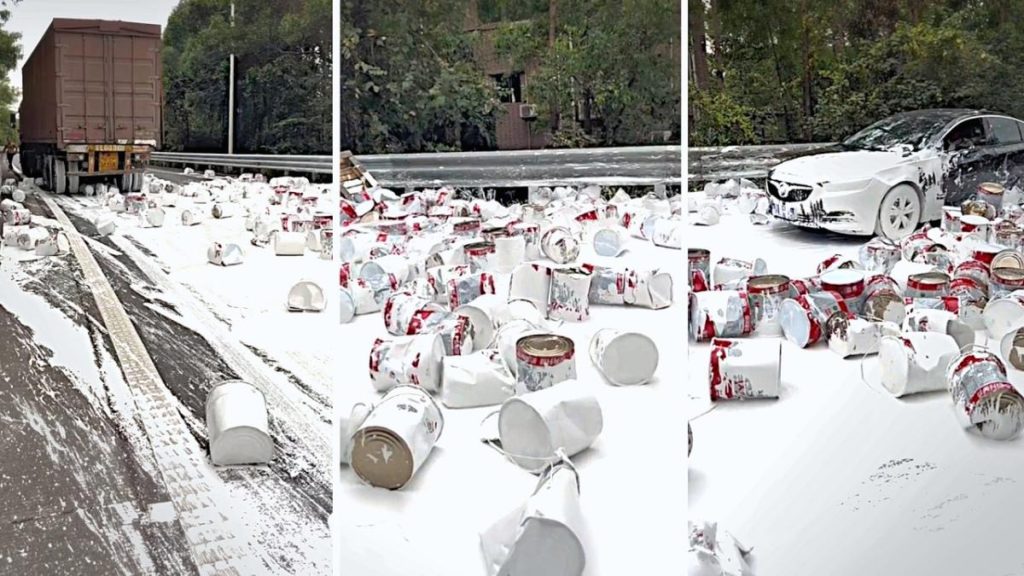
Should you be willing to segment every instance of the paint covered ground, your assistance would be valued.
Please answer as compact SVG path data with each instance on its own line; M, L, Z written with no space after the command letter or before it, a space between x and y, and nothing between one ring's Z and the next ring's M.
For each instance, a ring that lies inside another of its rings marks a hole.
M267 390L276 457L269 466L207 469L225 525L243 539L255 570L291 573L327 573L331 567L327 520L330 510L330 371L324 344L332 325L313 315L291 316L283 312L287 281L316 276L325 265L312 253L281 264L270 254L254 253L243 266L228 269L205 264L209 236L238 243L249 242L239 217L185 229L171 212L163 229L138 229L131 218L119 216L119 230L111 237L97 239L89 218L98 210L96 198L65 197L57 199L86 241L140 334L192 437L184 440L206 450L205 403L208 390L221 380L242 377ZM0 496L8 505L0 516L0 572L101 574L192 573L196 570L181 524L163 484L141 423L147 418L136 409L88 287L81 285L81 271L71 253L33 261L17 248L3 246L0 256L0 394ZM56 226L46 207L31 195L25 203L40 224Z
M1015 576L1024 574L1024 559L1017 553L1021 518L1024 514L1024 437L1010 442L991 441L959 427L949 393L938 392L897 399L861 379L861 359L842 359L822 343L805 351L783 342L781 398L777 400L719 403L712 409L708 387L709 344L690 342L687 386L694 438L693 452L689 460L689 517L716 521L752 550L754 574L769 576L842 576L924 574L935 576ZM717 226L688 228L688 247L711 249L713 263L724 257L766 259L768 271L802 279L814 274L818 263L837 252L853 259L867 238L800 230L778 221L764 227L751 225L746 215L726 214ZM863 364L869 381L877 372L872 359ZM1017 385L1024 385L1024 372L1010 376Z
M579 472L587 575L664 574L667 568L679 564L686 533L683 500L685 481L685 424L681 376L685 373L683 301L685 287L682 251L656 247L648 241L631 239L628 252L616 259L580 255L580 262L669 271L674 278L674 305L662 310L620 306L591 306L591 319L581 323L567 323L553 331L574 339L578 379L596 395L603 412L603 431L592 447L572 458ZM478 534L524 502L536 487L538 479L481 442L481 421L499 407L452 409L442 407L445 420L442 436L426 462L404 489L393 491L363 485L350 467L343 467L335 494L336 515L332 520L339 549L338 562L344 573L371 576L417 575L422 576L484 576L486 572ZM644 386L616 387L601 379L587 352L593 334L606 327L647 333L659 347L660 361L654 381ZM347 412L354 402L376 397L366 368L373 339L387 336L381 313L358 316L353 323L342 326L341 362L345 367L339 389L339 409ZM496 285L507 294L507 274L496 274Z

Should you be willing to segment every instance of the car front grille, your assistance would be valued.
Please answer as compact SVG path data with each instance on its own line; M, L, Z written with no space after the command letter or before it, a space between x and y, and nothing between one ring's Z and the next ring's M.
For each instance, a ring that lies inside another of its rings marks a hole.
M776 180L768 179L766 183L767 191L770 196L783 202L801 202L807 200L813 189L809 186L791 184Z

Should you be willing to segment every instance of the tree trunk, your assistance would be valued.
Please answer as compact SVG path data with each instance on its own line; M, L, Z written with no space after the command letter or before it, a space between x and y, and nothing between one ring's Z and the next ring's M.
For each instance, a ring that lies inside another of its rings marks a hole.
M690 54L690 67L692 71L691 78L697 90L705 90L709 89L710 79L707 45L707 35L705 17L705 6L702 0L689 0L689 16L688 35Z
M549 0L548 23L548 42L549 50L553 51L556 43L557 19L557 0ZM552 133L558 132L560 121L560 114L558 102L556 100L551 109L550 124Z
M810 121L814 113L813 92L813 57L811 51L810 24L807 12L806 0L802 4L802 49L803 71L803 116L802 120L804 140L809 141L811 137L810 130Z

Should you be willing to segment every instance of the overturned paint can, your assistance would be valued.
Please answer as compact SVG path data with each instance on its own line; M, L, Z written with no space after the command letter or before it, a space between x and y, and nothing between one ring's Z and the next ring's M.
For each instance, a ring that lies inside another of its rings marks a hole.
M4 222L5 225L14 226L26 226L31 224L32 218L31 212L26 209L18 207L3 212Z
M711 349L709 365L709 386L712 401L742 399L779 398L781 367L781 341L776 339L735 340L716 338L711 341Z
M492 274L482 272L450 279L447 286L448 302L450 310L455 310L463 304L471 302L480 296L486 294L496 294L495 278Z
M766 263L760 258L750 262L732 258L722 258L714 267L713 280L716 285L730 286L734 283L746 281L749 277L759 275L764 275L767 267Z
M410 326L417 312L430 310L443 311L441 307L431 300L409 292L393 292L385 302L382 314L386 330L389 334L397 336L409 334Z
M146 207L147 199L145 194L140 192L129 192L124 197L125 208L127 213L131 215L139 215Z
M201 208L186 208L181 210L180 216L182 225L185 226L195 226L206 220L206 212Z
M116 229L116 221L112 216L100 214L95 217L92 222L99 236L104 237L113 233Z
M358 429L366 419L373 407L363 403L357 403L352 408L348 415L342 415L339 419L339 429L340 441L339 448L340 464L347 465L351 463L352 449L352 442L353 436Z
M322 312L326 306L326 297L321 287L313 281L303 280L295 284L289 291L287 298L287 309L291 312Z
M883 329L882 323L859 318L850 318L841 314L836 314L831 317L826 324L827 342L830 350L843 358L874 354L878 352Z
M1000 210L1003 204L1003 200L1005 189L1001 184L989 182L979 184L976 195L977 199L985 202L992 206L996 211Z
M948 294L950 279L949 275L945 273L936 271L914 274L908 277L907 286L905 293L905 297L912 298L940 298Z
M710 250L699 248L688 248L688 270L689 284L691 291L696 292L706 291L710 289L711 283L711 254Z
M259 389L244 381L234 380L220 383L211 390L206 401L206 422L211 462L216 465L265 464L273 459L274 445L269 430L269 420L265 397Z
M657 346L651 338L642 333L610 329L601 329L592 337L590 345L590 358L605 379L616 386L647 384L653 377L659 362L659 354Z
M837 268L824 273L821 277L822 286L824 290L838 294L844 299L846 306L852 313L856 314L860 312L866 285L864 273L858 270L846 268Z
M442 403L449 408L465 408L496 405L500 404L515 394L515 377L507 368L498 349L484 349L471 354L460 356L447 356L443 360L441 395Z
M684 224L683 221L665 218L660 218L654 222L651 239L654 245L665 248L682 249Z
M905 314L905 304L899 286L893 278L887 276L880 275L870 278L866 283L861 314L866 319L877 322L887 321L902 324Z
M16 235L16 244L20 249L28 251L34 251L38 245L47 241L50 237L50 233L48 229L41 227L34 227L24 229Z
M427 392L418 387L403 385L391 389L374 408L353 436L352 455L352 468L363 481L373 486L391 489L399 489L406 485L426 460L442 433L444 420L441 410Z
M731 338L749 335L753 330L753 320L749 300L746 292L736 291L709 291L690 294L690 332L696 341L710 340L717 337Z
M991 278L990 270L989 266L975 259L968 259L957 265L953 272L952 279L954 281L964 278L968 278L973 281L987 293L987 288Z
M901 258L901 253L899 245L895 243L887 241L881 238L875 238L860 248L859 253L859 262L865 271L881 274L890 274L897 263Z
M521 467L529 471L538 471L559 459L557 452L562 451L569 458L590 447L603 430L603 414L597 399L581 383L570 379L560 384L510 398L503 403L498 415L498 427L502 451Z
M834 254L818 264L816 271L819 277L829 272L842 269L855 270L860 268L860 265L855 261L840 254Z
M912 394L944 389L946 381L945 372L949 365L960 352L952 336L934 332L912 332L899 335L887 335L882 337L879 347L880 384L896 397Z
M143 208L139 213L141 226L155 228L163 227L166 215L164 209L154 205L151 205Z
M823 290L820 277L816 276L800 279L791 279L790 284L790 292L792 297L797 297L801 295L819 292Z
M410 323L408 331L408 335L423 334L436 334L441 337L446 356L458 356L470 354L474 348L474 329L468 318L442 309L427 308L416 311Z
M506 366L512 374L516 375L518 371L517 348L518 341L524 336L549 334L536 324L527 320L518 319L509 321L496 330L493 342L495 348L499 351Z
M496 258L496 248L494 243L489 241L483 242L474 242L463 246L465 262L469 267L471 272L484 272L493 270Z
M421 334L409 336L403 336L390 339L376 339L370 351L369 370L372 383L378 391L385 392L396 386L410 383L433 392L439 389L441 373L441 363L445 350L440 336L436 334Z
M633 277L636 285L631 287L627 281L626 304L657 310L663 309L672 306L674 297L673 292L674 282L671 273L658 270L636 271Z
M455 309L454 313L468 318L473 327L475 337L474 342L475 349L478 350L489 347L493 341L496 329L510 319L508 302L495 294L485 294Z
M800 348L805 348L818 342L824 334L825 323L835 314L842 314L848 317L854 316L840 295L830 291L824 291L816 293L802 295L795 298L786 300L781 304L779 321L785 338Z
M958 419L964 428L976 428L983 437L996 440L1009 440L1017 436L1024 427L1024 398L1008 379L1005 365L995 353L981 347L966 351L950 363L946 375Z
M359 271L359 277L365 280L376 289L386 289L397 290L408 281L410 273L409 261L405 257L398 255L389 255L365 262Z
M305 234L301 232L287 232L277 231L272 234L273 249L276 256L300 256L304 255L306 247L305 240Z
M500 273L509 273L513 271L517 265L526 260L526 240L524 236L496 237L494 241L495 251L494 255L495 265L495 269Z
M518 395L547 388L568 380L576 379L575 350L573 341L566 337L552 334L525 335L516 341L516 391Z
M594 250L599 256L610 257L617 257L624 253L629 240L628 232L623 228L619 226L614 226L596 231L593 238L593 246Z
M618 270L596 266L592 271L589 299L592 304L618 305L626 304L628 298L632 303L633 299L632 293L637 287L637 272L630 270Z
M552 272L547 310L548 319L581 322L589 319L589 295L591 279L591 273L581 268L554 268Z
M211 211L212 216L216 219L224 219L233 217L239 215L239 205L232 203L217 202L212 206Z
M531 301L541 310L547 310L552 272L552 268L540 263L525 263L516 267L511 276L509 299L523 299Z
M972 328L960 320L958 315L945 310L923 309L917 309L908 314L903 325L903 332L934 332L948 335L954 339L959 350L963 349L974 344L975 334Z
M1014 369L1020 371L1024 371L1024 327L1009 331L1001 340L1000 345L1000 355Z
M959 278L952 281L950 285L949 296L957 299L959 314L963 321L976 330L984 330L983 312L988 302L987 291L972 278Z
M566 264L575 261L580 252L580 245L579 241L576 237L568 228L562 227L555 227L546 231L541 238L541 248L545 257L559 264Z
M782 332L779 323L779 312L782 301L788 298L790 294L789 278L782 275L752 276L747 282L747 291L750 302L753 323L754 333L761 336L781 336Z
M208 261L212 264L222 266L229 266L241 264L243 261L244 255L241 248L236 244L229 243L225 244L217 242L209 247L207 253Z
M986 330L991 338L1000 339L1009 332L1024 326L1024 291L1016 291L1000 297L989 300L983 312L983 322Z

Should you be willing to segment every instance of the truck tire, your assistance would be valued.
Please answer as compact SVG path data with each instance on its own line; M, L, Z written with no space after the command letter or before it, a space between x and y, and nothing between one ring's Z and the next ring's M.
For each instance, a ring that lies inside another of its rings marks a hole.
M139 172L132 172L132 192L141 192L143 188L143 173Z
M43 157L42 165L42 169L44 188L49 191L53 191L52 159L49 155Z
M68 176L68 194L78 194L80 190L80 177L76 175L77 176Z
M61 196L67 192L67 185L66 166L63 160L55 159L54 162L54 193Z

